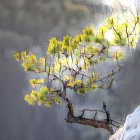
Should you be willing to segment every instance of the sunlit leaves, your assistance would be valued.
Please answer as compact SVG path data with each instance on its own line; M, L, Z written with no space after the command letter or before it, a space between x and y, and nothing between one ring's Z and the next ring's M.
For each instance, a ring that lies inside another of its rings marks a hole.
M61 104L61 101L58 96L55 96L54 100L56 104Z
M92 38L91 36L91 41L92 41L96 44L102 43L103 39L104 38L100 38L99 36L93 36Z
M85 94L86 90L85 88L79 88L77 91L78 94Z
M38 80L37 81L38 84L43 84L44 83L44 79L40 79Z
M89 80L88 78L84 83L84 84L86 87L89 86L89 85L91 82L90 78Z
M101 73L96 68L104 63L104 67L108 61L114 59L114 63L118 65L120 60L124 58L124 53L118 50L118 46L135 48L137 44L140 31L140 17L138 16L129 22L126 21L119 25L115 18L111 17L107 18L106 23L95 32L93 27L88 27L81 33L73 38L67 35L60 41L55 38L49 39L50 42L47 51L47 56L38 58L32 53L26 53L26 51L20 52L22 53L17 52L14 57L17 61L21 61L21 64L25 71L30 71L36 73L45 73L45 77L38 79L31 79L30 82L31 86L36 88L39 91L33 91L25 96L25 100L30 104L44 105L48 107L55 103L56 104L60 104L61 102L60 94L57 93L59 88L61 92L64 85L66 89L68 88L73 90L79 94L84 94L90 90L95 90L99 88L106 88L111 87L110 80L113 84L113 74L118 72L111 70L113 71L108 71L106 77ZM45 85L45 81L47 81L47 84L50 84L47 89ZM55 86L55 82L59 82L59 84ZM49 86L52 85L50 90Z
M133 20L133 23L136 24L137 23L140 27L140 16L136 16Z
M107 17L106 23L106 27L110 29L112 29L115 25L116 23L116 19L112 18L114 17L109 17L108 19Z
M75 79L74 83L77 85L81 85L82 83L82 81L77 79L76 81Z
M133 37L132 35L129 39L129 46L131 46L133 48L137 47L136 46L137 41L138 43L138 37L137 37L133 35Z
M73 40L74 41L78 44L82 43L82 34L80 34L76 36Z
M55 53L59 51L59 50L62 46L62 42L56 40L56 38L51 38L53 39L49 40L50 42L48 47L47 54L49 54L53 56L55 55Z
M95 35L94 30L95 29L91 26L92 27L87 27L84 31L83 29L83 34L88 35Z
M32 91L29 96L28 94L24 96L26 97L23 99L31 105L34 105L37 100L37 92L33 90Z
M21 56L22 60L25 60L27 56L26 54L26 50L22 52L21 51Z
M66 84L68 85L67 86L71 88L73 88L75 84L74 82L70 82Z
M49 107L54 103L59 104L61 104L61 101L57 95L54 89L50 89L50 90L46 87L41 87L38 91L32 90L33 91L29 94L25 95L25 96L24 100L30 104L30 105L34 105L36 102L39 106L40 105L44 104L42 105Z
M24 100L30 104L31 105L33 105L35 103L34 99L33 99L27 94L24 99Z
M70 44L71 36L70 38L67 34L63 39L63 45L68 47Z
M70 78L66 75L63 76L65 77L63 77L65 81L69 79Z
M122 46L126 46L127 41L126 38L121 38L121 39L119 38L115 38L114 41L117 45Z
M92 89L97 90L98 89L98 85L92 84L91 87Z
M105 34L108 30L109 29L105 26L101 27L98 29L98 31L97 35L101 38L102 38L106 35Z
M43 95L49 94L49 91L47 87L41 87L39 91L38 90L38 95L41 97Z
M52 105L52 101L48 100L47 100L44 105L48 107L50 107Z
M37 62L37 58L34 54L30 53L29 53L27 56L26 51L22 51L24 52L21 52L21 54L17 52L14 56L14 58L18 61L22 61L21 66L22 64L22 68L23 66L25 71L42 72L43 70L40 66L39 68L39 63Z
M39 59L40 65L45 66L46 64L45 65L46 61L45 63L45 58L40 57L42 58Z
M82 66L82 69L83 71L87 69L88 67L85 62Z
M88 90L87 88L79 88L77 91L77 93L82 95L86 93Z
M75 49L74 52L75 57L80 57L81 56L80 51L79 49Z
M42 84L44 83L44 79L38 79L40 80L32 79L28 82L30 83L32 87L36 87L37 85Z
M99 53L100 49L98 49L98 48L94 46L89 45L88 44L87 49L88 54L93 55L94 53L94 55L98 53Z
M22 63L22 67L24 67L25 71L39 71L37 68L38 64L37 59L35 55L31 53L29 53L29 55L25 58L27 59L24 59ZM41 69L40 70L41 72Z
M94 28L91 26L92 27L87 27L84 31L83 29L83 34L82 38L83 42L89 43L90 42L92 37L95 36Z
M86 34L84 34L83 37L83 42L88 43L90 42L91 38L92 37Z
M107 57L106 56L102 56L101 59L102 61L106 61L107 59Z
M78 49L80 44L81 44L83 40L82 39L82 34L77 35L74 39L73 37L73 40L71 42L70 46L74 51L74 49Z
M20 61L20 54L17 52L14 56L14 58L18 61Z
M56 60L54 68L55 73L57 73L61 72L61 61L60 60Z
M73 62L75 65L78 65L79 62L78 59L74 59Z
M95 80L97 81L99 79L100 75L100 74L101 73L97 72Z
M43 101L41 100L39 100L38 103L39 106L42 105Z
M65 57L64 56L61 62L62 65L65 66L69 66L70 62L69 64L69 59Z
M82 86L80 85L84 82L78 79L73 81L73 77L70 77L69 79L69 83L68 81L67 86L73 88L75 86Z
M113 53L114 61L118 61L117 62L121 60L121 59L125 57L125 56L123 52L119 52L119 50L117 50Z

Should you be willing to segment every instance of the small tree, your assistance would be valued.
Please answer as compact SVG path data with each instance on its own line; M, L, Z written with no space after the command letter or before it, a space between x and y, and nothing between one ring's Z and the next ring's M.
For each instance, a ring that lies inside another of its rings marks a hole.
M109 110L103 102L103 110L102 112L106 114L106 120L97 120L96 117L97 113L100 112L99 110L92 110L86 109L82 110L82 114L79 116L75 116L74 107L67 94L68 89L72 90L81 95L85 95L87 92L96 90L101 89L106 90L110 88L114 82L114 76L121 70L123 66L120 62L121 59L124 58L124 53L118 48L127 46L131 48L135 48L137 43L140 32L140 16L136 16L131 22L123 22L122 24L118 24L116 20L112 17L107 18L107 20L103 27L99 28L96 34L93 27L87 27L83 32L72 39L68 35L64 37L62 41L58 41L56 38L52 38L49 45L46 53L46 57L42 57L38 59L33 53L29 52L28 54L24 51L20 53L17 52L14 57L17 61L21 61L21 64L25 71L28 71L36 73L44 73L44 78L40 79L31 79L30 84L34 87L38 87L38 90L34 90L29 94L25 95L25 99L31 106L37 102L39 106L40 105L44 105L50 107L53 103L60 104L62 100L65 101L68 111L66 121L72 123L77 123L92 126L98 128L103 128L107 130L111 135L115 133L114 126L117 126L115 121L111 119ZM92 69L99 65L103 67L111 60L114 61L110 61L116 65L113 69L112 67L106 72L102 73L94 69ZM84 116L87 110L90 111L95 111L94 118L85 118ZM112 40L106 37L109 32Z

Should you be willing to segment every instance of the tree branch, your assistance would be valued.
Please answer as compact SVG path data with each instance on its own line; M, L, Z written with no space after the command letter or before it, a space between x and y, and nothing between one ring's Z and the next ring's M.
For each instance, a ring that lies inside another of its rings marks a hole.
M102 121L93 119L86 118L80 117L76 117L72 115L68 114L66 120L67 122L72 123L76 123L86 125L92 126L96 128L103 128L107 130L111 135L114 134L115 131L114 130L112 126L112 124Z
M78 117L74 116L74 111L73 106L71 102L67 96L66 98L66 87L67 86L63 85L62 91L60 95L63 100L67 103L68 112L67 116L66 121L70 123L76 123L86 125L92 126L96 128L103 128L107 130L111 135L115 133L112 122L109 115L108 114L110 113L105 110L105 112L107 115L107 119L102 121L101 120L97 120L95 119L98 111L96 109L96 112L93 119L88 118L84 118L83 116L86 110L83 110L82 114L79 116Z

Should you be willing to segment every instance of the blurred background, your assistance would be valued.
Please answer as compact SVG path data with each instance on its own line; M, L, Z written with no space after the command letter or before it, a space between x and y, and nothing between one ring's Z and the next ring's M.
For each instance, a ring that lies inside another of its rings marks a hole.
M78 140L107 140L109 136L107 131L77 124L69 124L64 121L67 113L66 109L63 105L59 106L52 106L51 108L34 106L29 106L24 100L25 94L29 93L31 88L28 83L30 77L13 58L16 51L29 50L40 56L46 51L50 38L55 37L59 40L60 39L67 34L73 36L80 33L85 27L93 25L96 29L105 22L106 17L113 15L126 10L125 8L118 9L118 0L65 0L0 0L0 140ZM102 101L105 100L113 116L115 116L121 122L123 121L125 116L133 110L136 106L140 104L140 54L139 43L137 49L133 50L127 50L126 52L128 56L124 63L124 69L117 77L117 84L108 91L104 92L90 93L82 97L77 96L72 100L77 109L78 107L98 109L102 109ZM128 2L125 0L119 2L123 5L128 4L132 5L133 0ZM138 8L140 5L136 3Z

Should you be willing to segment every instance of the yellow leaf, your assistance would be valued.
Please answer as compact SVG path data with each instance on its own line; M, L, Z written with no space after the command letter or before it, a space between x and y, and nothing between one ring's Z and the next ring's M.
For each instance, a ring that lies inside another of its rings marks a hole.
M52 101L46 101L46 103L44 105L48 107L50 107L52 103Z
M82 69L85 70L87 69L87 65L85 63L83 66L82 64Z
M45 58L42 58L41 56L40 60L40 64L43 66L45 66Z
M22 60L25 60L26 56L26 50L22 52L21 51L21 56Z
M37 83L40 84L44 83L44 79L41 79L37 80Z
M40 100L38 101L38 105L42 105L43 102Z
M14 58L18 61L20 61L20 54L17 52L14 56Z
M33 88L34 87L37 86L37 80L35 79L31 79L29 82Z
M44 79L38 79L40 80L32 79L28 82L30 83L32 87L36 87L37 85L42 84L44 83Z
M82 81L80 80L75 80L75 82L74 83L78 85L81 85L82 83Z
M70 78L66 75L63 76L64 80L68 80Z
M92 83L91 88L96 89L98 89L98 86L94 84L93 85Z

